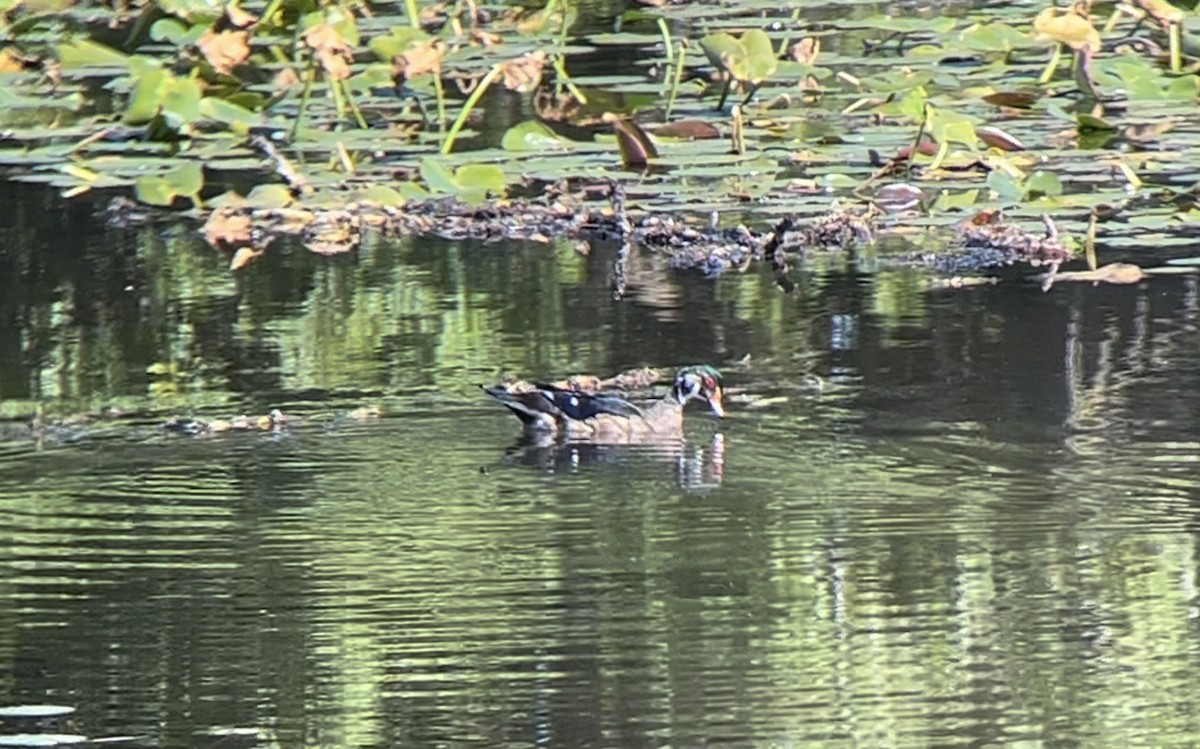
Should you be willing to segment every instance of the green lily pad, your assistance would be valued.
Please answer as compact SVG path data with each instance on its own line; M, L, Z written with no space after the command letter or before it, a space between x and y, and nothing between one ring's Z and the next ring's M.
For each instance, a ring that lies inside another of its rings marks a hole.
M1078 114L1076 117L1077 131L1081 134L1089 132L1115 132L1118 128L1103 119L1089 114Z
M265 184L255 186L246 197L245 201L254 207L269 208L284 208L296 201L290 189L286 186L281 184Z
M1024 186L1027 197L1032 198L1043 196L1053 197L1061 195L1063 191L1063 185L1061 180L1056 174L1046 171L1036 171L1029 175L1025 181Z
M546 125L536 120L529 120L513 126L506 131L500 146L506 151L515 152L535 152L553 149L564 149L572 146L573 142L557 134Z
M1035 40L1030 35L1002 22L994 22L983 24L976 24L963 30L959 36L960 40L966 49L981 52L1008 52L1018 49L1028 48L1036 44Z
M726 32L711 34L701 39L699 44L712 65L729 73L735 80L757 85L774 73L778 66L778 60L772 43L768 35L760 29L752 29L743 33L739 39Z
M167 42L178 47L194 43L208 28L200 25L194 26L188 26L173 18L161 18L152 25L150 31L150 38L157 42Z
M989 173L986 181L987 187L998 195L1001 202L1009 203L1018 202L1024 197L1025 190L1011 175L999 170L995 170Z
M455 172L454 177L461 190L477 190L481 189L496 195L501 195L505 192L506 182L504 173L500 167L492 164L469 164L458 168Z
M234 103L214 97L205 97L199 101L197 109L199 115L203 118L223 123L243 133L250 127L261 123L261 118L254 113Z
M449 167L442 160L432 157L427 157L421 161L419 169L420 175L431 192L436 193L457 193L460 187Z
M405 198L396 190L385 185L373 185L362 191L361 196L363 200L371 202L387 207L402 207L406 202Z
M431 196L430 192L420 185L414 182L402 182L396 188L398 193L407 201L411 201L415 202L429 199Z
M136 193L139 200L152 205L169 206L177 196L190 198L195 202L199 202L199 193L203 186L203 167L197 162L185 162L178 167L161 175L146 175L137 179L135 185Z
M104 45L85 39L80 39L58 45L57 54L61 65L64 70L79 69L97 67L125 67L130 60L129 56Z
M164 12L184 19L194 24L202 24L215 22L222 14L225 4L220 0L158 0L158 5Z

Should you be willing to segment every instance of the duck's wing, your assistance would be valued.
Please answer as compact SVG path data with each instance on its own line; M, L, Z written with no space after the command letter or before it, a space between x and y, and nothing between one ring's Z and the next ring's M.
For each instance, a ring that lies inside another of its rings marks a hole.
M584 392L579 390L561 388L553 385L535 384L539 392L561 412L571 419L582 421L604 413L623 417L644 416L643 410L623 398Z
M542 428L552 426L557 419L564 415L551 398L541 389L515 392L503 386L481 386L484 392L499 402L515 414L526 426Z

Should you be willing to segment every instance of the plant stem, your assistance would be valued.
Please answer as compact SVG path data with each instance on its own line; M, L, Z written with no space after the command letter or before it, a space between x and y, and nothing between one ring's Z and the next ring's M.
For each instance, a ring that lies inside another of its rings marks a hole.
M1177 23L1171 23L1168 28L1169 34L1170 66L1171 72L1175 74L1181 73L1182 69L1181 36L1181 24Z
M417 0L406 0L406 9L410 22L411 27L414 29L420 29L420 22L418 5Z
M553 66L558 77L559 85L565 87L578 102L582 105L586 105L588 100L585 94L574 84L566 70L565 65L565 58L560 54L554 58Z
M468 98L455 121L446 135L440 150L441 155L447 155L451 152L455 139L465 123L467 118L482 96L502 70L502 66L498 63L492 67L488 73Z
M315 80L317 59L314 53L310 58L300 104L299 109L288 138L288 142L294 142L296 138L307 108L310 97L312 87Z
M905 181L911 180L911 173L914 162L917 155L927 127L930 109L928 103L923 105L922 118L908 159L905 166Z
M337 81L337 86L341 88L342 94L352 113L359 128L365 130L368 126L350 90L346 80Z
M1038 80L1038 84L1043 85L1049 83L1052 78L1061 58L1062 44L1055 44L1053 55L1046 68Z
M661 17L657 19L659 29L663 38L665 48L666 62L670 66L673 62L673 46L669 26L665 18Z
M681 83L685 57L685 50L687 46L687 39L681 39L678 55L675 63L666 111L666 118L669 122Z
M433 72L433 80L438 108L438 123L439 129L444 135L446 132L446 122L447 118L446 111L445 93L441 77L440 64Z

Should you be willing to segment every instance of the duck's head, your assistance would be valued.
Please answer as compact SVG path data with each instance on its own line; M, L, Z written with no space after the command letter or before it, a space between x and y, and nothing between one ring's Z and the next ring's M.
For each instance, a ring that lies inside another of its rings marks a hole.
M705 402L718 417L724 417L723 400L723 391L720 372L709 365L696 365L683 368L676 375L671 391L672 396L681 406L694 399Z

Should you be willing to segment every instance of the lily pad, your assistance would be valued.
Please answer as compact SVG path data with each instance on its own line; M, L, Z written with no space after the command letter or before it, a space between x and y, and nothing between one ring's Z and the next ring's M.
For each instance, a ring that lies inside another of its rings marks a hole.
M778 60L769 36L760 29L752 29L743 33L741 37L737 38L726 32L711 34L701 39L699 44L712 65L726 72L736 80L757 85L774 73L778 66Z
M498 166L489 164L470 164L462 166L452 172L447 164L435 157L427 157L420 163L420 175L432 193L446 193L455 195L467 202L478 202L490 195L502 196L506 190L506 182L504 173Z
M135 187L138 199L151 205L169 206L177 196L190 198L196 203L200 202L199 193L203 186L203 167L195 162L185 162L178 167L164 174L156 176L147 175L136 179Z
M361 196L363 200L375 203L388 207L400 207L404 205L406 201L404 197L398 192L392 188L385 185L373 185L362 191Z
M501 146L505 151L516 152L533 151L543 151L549 149L562 149L569 148L573 142L557 134L545 124L535 120L528 120L508 129L502 139Z
M57 49L58 58L63 69L68 70L99 67L125 67L130 60L129 56L104 45L85 39L79 39L59 45Z

